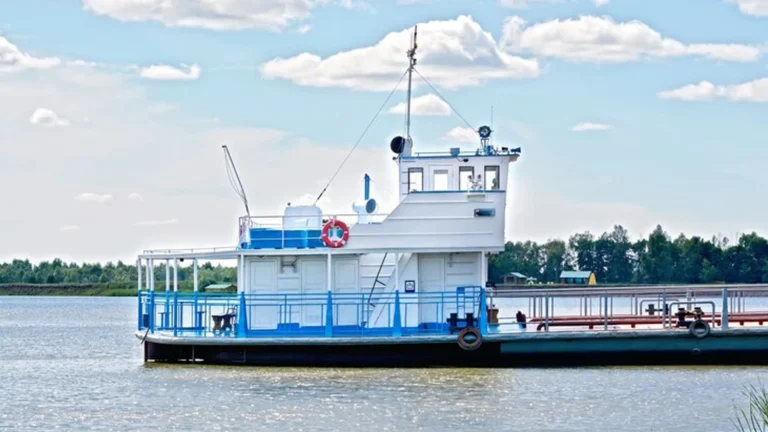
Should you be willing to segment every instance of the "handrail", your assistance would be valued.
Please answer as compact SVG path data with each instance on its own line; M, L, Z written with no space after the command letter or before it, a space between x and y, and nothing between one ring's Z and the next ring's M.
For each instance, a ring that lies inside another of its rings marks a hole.
M385 263L388 253L385 253L381 263L378 270L370 291L368 296L367 303L370 304L371 299L377 283L383 283L379 281L379 277L382 269Z
M471 286L460 290L413 293L395 293L391 296L384 296L379 302L388 310L386 322L381 326L371 325L364 292L262 293L210 293L174 292L172 298L159 295L154 291L143 291L139 293L139 332L148 329L151 334L157 331L172 332L174 336L187 333L200 337L232 337L319 336L350 335L373 336L377 335L392 336L447 332L448 324L445 315L455 307L457 311L473 311L480 307L484 297L482 287ZM420 327L422 314L426 309L431 315L428 327ZM213 322L201 319L201 314L209 316ZM413 307L418 305L427 307L416 312ZM234 307L237 312L233 314L224 311ZM309 319L303 314L310 310Z
M768 293L768 284L709 284L707 285L670 285L630 286L602 287L598 286L569 288L559 287L525 288L518 288L498 287L493 290L494 297L508 298L544 296L547 292L562 297L575 296L602 295L623 296L630 296L640 294L661 294L665 292L669 294L684 294L689 291L693 294L698 294L702 292L710 292L715 293L719 296L723 288L738 291L761 293Z
M155 249L147 249L142 252L143 255L158 254L186 253L194 253L217 252L236 252L238 249L232 246L223 246L219 247L211 247L195 248Z

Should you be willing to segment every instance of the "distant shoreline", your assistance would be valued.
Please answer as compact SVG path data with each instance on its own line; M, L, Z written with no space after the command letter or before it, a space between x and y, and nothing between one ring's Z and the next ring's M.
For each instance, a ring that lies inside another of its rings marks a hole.
M130 286L127 284L103 283L105 284L0 284L0 296L99 296L122 297L137 296L137 289L135 285Z

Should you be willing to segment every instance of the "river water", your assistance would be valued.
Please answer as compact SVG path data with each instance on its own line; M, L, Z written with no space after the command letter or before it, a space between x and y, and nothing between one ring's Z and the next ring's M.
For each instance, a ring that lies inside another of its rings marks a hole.
M745 407L744 386L768 381L768 368L744 367L643 367L556 369L316 369L143 365L140 343L135 337L135 298L110 298L0 297L0 430L94 430L117 431L145 430L354 431L441 431L474 429L488 431L662 431L683 429L701 432L732 432L735 407Z

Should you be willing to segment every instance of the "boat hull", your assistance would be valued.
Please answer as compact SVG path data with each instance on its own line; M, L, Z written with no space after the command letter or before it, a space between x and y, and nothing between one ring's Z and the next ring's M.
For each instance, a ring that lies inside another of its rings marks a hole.
M455 338L411 338L407 340L320 340L258 340L195 338L176 338L148 337L144 344L146 362L182 362L227 365L343 367L553 367L631 365L768 365L768 333L754 330L742 331L715 332L701 339L682 332L590 333L531 335L490 335L477 350L465 351L456 342Z

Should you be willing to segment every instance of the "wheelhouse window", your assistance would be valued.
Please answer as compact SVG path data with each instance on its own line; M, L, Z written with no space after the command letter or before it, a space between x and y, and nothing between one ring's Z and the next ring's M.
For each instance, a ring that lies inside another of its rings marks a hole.
M414 192L423 191L423 168L409 168L408 173L408 189L409 193Z
M485 166L484 186L485 190L499 190L499 166Z
M449 173L448 169L437 169L433 171L433 181L432 183L434 191L445 191L449 190Z
M468 166L463 166L459 168L459 190L470 190L474 179L474 167Z

